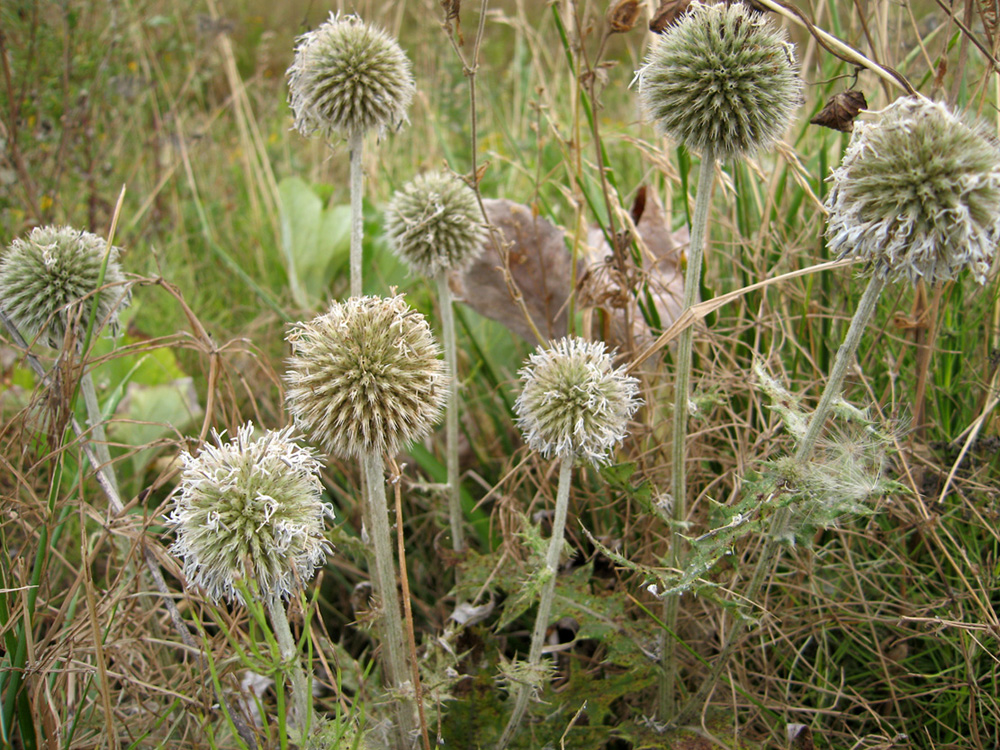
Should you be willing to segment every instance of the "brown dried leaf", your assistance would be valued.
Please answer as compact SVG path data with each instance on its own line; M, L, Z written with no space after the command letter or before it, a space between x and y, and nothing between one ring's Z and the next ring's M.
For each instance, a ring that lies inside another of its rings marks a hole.
M563 240L563 232L544 218L536 216L530 207L503 199L486 199L484 204L489 222L500 230L504 244L509 244L509 265L511 275L523 297L525 305L540 333L547 338L559 338L567 332L567 303L571 290L571 258ZM536 343L535 336L517 304L512 300L503 276L502 265L491 242L487 240L483 254L465 271L451 276L451 285L456 295L480 314L502 323L512 331L531 343Z
M657 311L662 329L668 327L680 314L683 295L683 273L681 269L681 258L689 240L686 227L676 233L671 231L669 219L657 194L644 186L640 186L630 211L643 257L644 278ZM633 296L623 290L612 256L612 251L599 228L593 228L588 235L587 271L580 283L580 306L599 308L605 313L605 327L600 337L612 346L623 348L626 343L625 330L625 305L629 305L633 341L639 345L652 340L652 335Z
M691 0L661 0L660 4L650 21L649 26L650 31L657 33L661 33L669 26L675 22L688 10Z
M639 17L641 11L639 0L618 0L614 5L609 8L608 15L608 22L612 33L625 33L634 28Z
M847 90L834 95L823 108L809 123L844 132L851 132L853 128L853 121L861 110L867 108L867 102L863 92L855 90Z

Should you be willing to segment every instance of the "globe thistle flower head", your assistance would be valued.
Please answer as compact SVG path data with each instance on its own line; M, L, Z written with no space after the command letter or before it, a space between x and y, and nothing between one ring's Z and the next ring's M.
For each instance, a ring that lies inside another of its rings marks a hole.
M183 472L168 523L176 529L177 538L170 551L184 559L184 569L190 583L204 590L212 601L227 600L245 603L236 581L254 579L262 596L286 598L311 578L332 548L324 536L324 515L333 516L332 506L321 501L322 487L318 477L320 465L312 451L297 444L290 427L253 439L253 423L240 426L234 439L226 444L218 433L213 433L215 444L206 444L197 456L182 453Z
M332 15L323 25L299 37L293 63L287 72L290 104L295 117L295 128L304 135L320 134L329 141L375 129L381 132L387 127L397 128L407 121L406 113L415 91L410 61L394 39L377 27L364 23L359 17Z
M588 342L578 337L565 337L545 347L540 346L519 373L525 385L514 406L518 424L530 448L547 457L554 455L562 459L584 459L594 464L606 463L613 447L621 442L626 434L628 421L642 402L638 397L638 380L625 375L623 367L615 369L603 342Z
M87 321L94 293L97 289L107 249L106 240L92 233L65 227L47 226L33 229L25 239L15 239L0 262L0 305L25 338L30 341L36 338L43 343L56 347L62 344L68 326L76 314L72 308L79 303L85 304L82 319ZM117 331L119 309L128 304L130 297L118 259L121 249L111 246L97 307L97 323L107 323L113 332Z
M386 298L366 296L333 303L327 312L309 322L294 324L288 336L293 352L286 375L288 408L301 428L330 453L346 458L397 453L403 445L426 435L439 418L448 393L448 379L438 345L424 316L408 307L401 295Z
M396 193L386 211L386 230L395 253L417 272L433 278L440 270L462 270L480 254L485 233L475 193L460 179L450 174L434 172L417 176Z
M784 31L775 27L761 14L753 13L741 3L709 5L693 2L687 13L658 37L637 76L642 107L662 133L696 151L705 151L710 145L719 159L749 154L766 147L782 135L801 97L801 84L791 44L786 41Z
M889 280L925 278L929 283L953 279L967 267L982 284L1000 239L1000 148L995 140L949 111L944 105L921 98L901 98L885 109L875 123L857 123L840 167L831 176L832 187L825 202L830 214L827 228L828 246L842 257L850 256L867 263L872 273L885 274Z

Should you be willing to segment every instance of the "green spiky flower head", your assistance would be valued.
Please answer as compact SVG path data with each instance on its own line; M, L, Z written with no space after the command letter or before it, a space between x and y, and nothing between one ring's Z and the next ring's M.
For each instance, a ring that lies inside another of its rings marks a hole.
M851 256L867 263L871 272L885 275L891 280L925 278L929 283L953 279L967 267L982 284L1000 239L1000 148L994 138L952 113L946 106L921 98L901 98L885 109L876 122L857 122L840 167L831 176L832 187L825 202L830 212L827 229L829 248L843 257Z
M295 129L307 136L318 133L329 141L372 130L383 131L386 127L397 128L403 124L415 91L410 61L394 39L377 27L365 23L359 17L332 15L323 25L299 37L293 63L287 73L290 94L289 101L295 116Z
M82 312L75 309L80 302L86 304L80 319L86 323L108 249L106 241L95 234L66 227L47 226L33 229L25 239L15 239L0 261L0 305L25 338L30 341L36 339L56 348L62 344L68 325ZM121 249L111 246L98 303L96 325L108 325L113 332L117 331L119 309L128 304L130 296L118 259Z
M749 154L768 146L781 136L801 98L801 86L792 45L787 42L783 31L775 27L761 14L753 12L741 3L709 5L694 1L686 13L654 42L643 68L637 72L642 106L661 132L692 149L703 152L711 146L719 159Z
M170 551L182 558L189 583L201 588L212 601L226 599L243 603L244 599L236 582L254 580L262 596L286 598L310 579L332 549L324 534L324 516L333 516L332 506L322 503L322 487L318 477L320 465L312 451L297 444L290 428L268 432L255 440L252 422L240 427L234 439L226 444L218 433L213 433L215 444L206 444L198 455L182 453L183 473L168 522L176 529L177 538Z
M595 464L608 462L611 450L625 438L628 421L642 402L638 397L638 380L626 375L623 368L615 368L603 342L589 342L577 337L565 337L545 347L539 346L519 373L525 385L514 406L518 424L529 446L546 457L554 455L562 459L583 459Z
M301 428L330 453L346 458L397 453L404 445L427 434L440 418L449 383L438 345L424 316L409 307L401 295L385 298L365 295L334 303L326 313L308 322L294 324L288 336L293 352L286 375L288 408Z
M386 212L385 221L386 231L395 253L417 272L432 278L441 270L463 270L480 254L485 233L475 193L462 180L450 174L439 172L431 172L417 177L396 192Z

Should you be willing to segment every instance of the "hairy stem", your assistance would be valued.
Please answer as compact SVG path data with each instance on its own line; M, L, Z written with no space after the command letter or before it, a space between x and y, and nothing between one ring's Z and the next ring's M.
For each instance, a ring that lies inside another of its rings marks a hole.
M452 297L445 269L437 273L437 282L442 321L442 331L446 364L450 382L446 412L446 434L447 438L446 457L450 524L454 551L459 552L464 550L463 516L461 504L458 452L459 430L459 414L457 364L457 350Z
M528 664L533 674L540 664L544 642L554 599L560 555L563 545L564 533L572 475L573 456L564 456L561 460L555 512L545 565L547 578L543 586L529 650ZM497 746L497 750L504 750L516 733L525 713L533 692L534 685L522 685L518 690L512 714Z
M686 448L694 327L689 325L680 334L677 351L672 439L672 485L674 533L672 537L669 560L672 569L683 569L684 553L677 531L687 516L686 491ZM691 228L682 310L688 310L695 304L700 283L704 246L716 161L714 150L709 146L702 155L701 167ZM666 629L661 638L662 667L659 698L661 718L671 718L675 707L674 697L677 671L676 644L670 634L677 632L679 596L669 596L664 601L664 622Z
M284 606L278 596L268 596L266 602L271 618L273 632L277 640L282 660L282 670L292 684L292 725L300 734L304 742L312 724L312 714L311 693L305 673L299 660L299 656Z
M363 238L363 178L362 171L363 137L362 131L358 130L349 135L348 144L350 156L351 231L350 238L350 288L352 297L357 297L363 294L362 276L363 258L362 242Z
M390 687L400 694L394 697L397 709L397 750L409 750L412 744L415 708L413 700L409 695L409 672L406 661L405 640L397 588L384 478L384 464L380 454L367 454L361 458L367 485L367 498L371 523L370 536L375 552L374 590L379 601L381 645L383 650L382 664Z

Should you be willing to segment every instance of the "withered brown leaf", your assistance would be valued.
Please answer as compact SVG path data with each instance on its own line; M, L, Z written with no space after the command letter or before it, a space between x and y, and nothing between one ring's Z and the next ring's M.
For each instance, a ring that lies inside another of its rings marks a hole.
M661 33L669 26L678 20L688 9L692 0L661 0L660 4L650 21L649 26L650 31L657 33Z
M853 121L861 110L867 108L867 102L863 92L855 90L847 90L834 95L823 108L809 123L844 132L851 132L853 128Z
M640 14L640 5L639 0L618 0L615 4L609 8L608 15L608 22L612 33L625 33L631 30L635 26Z

